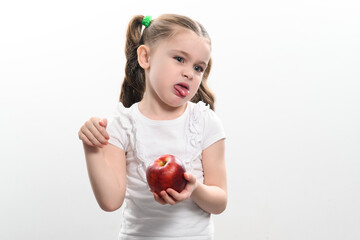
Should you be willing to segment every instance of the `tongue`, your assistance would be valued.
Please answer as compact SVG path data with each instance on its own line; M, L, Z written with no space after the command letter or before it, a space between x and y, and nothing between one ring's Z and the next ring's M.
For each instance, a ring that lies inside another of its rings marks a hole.
M189 94L189 90L184 87L180 85L175 85L174 88L178 91L180 95L184 97L188 95Z

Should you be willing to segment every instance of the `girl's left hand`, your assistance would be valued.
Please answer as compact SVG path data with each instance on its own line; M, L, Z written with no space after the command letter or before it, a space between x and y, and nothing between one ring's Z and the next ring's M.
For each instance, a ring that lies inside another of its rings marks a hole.
M163 205L167 204L174 205L187 199L191 196L192 192L196 189L197 185L197 180L195 176L190 173L186 172L185 174L184 172L184 176L187 181L187 183L184 190L179 193L173 189L170 188L165 191L160 192L160 196L157 194L153 192L154 197L156 201Z

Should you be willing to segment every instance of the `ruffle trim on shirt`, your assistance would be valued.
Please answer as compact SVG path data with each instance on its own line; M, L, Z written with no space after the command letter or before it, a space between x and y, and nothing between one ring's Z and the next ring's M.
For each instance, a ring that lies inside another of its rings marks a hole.
M133 109L124 107L124 106L120 101L118 105L118 110L120 119L120 123L123 128L125 130L129 140L129 146L127 150L132 149L134 156L134 158L138 161L138 165L137 169L138 173L143 181L147 183L146 176L146 166L143 155L143 152L141 148L141 143L139 143L139 140L137 132L137 128L136 119L132 116L131 112L132 110Z
M133 148L135 144L135 138L131 136L134 136L134 134L131 134L135 132L135 119L131 117L130 110L129 108L125 108L121 102L119 102L117 106L117 111L119 119L119 122L121 126L125 131L129 140L129 145ZM128 151L129 146L125 146L126 149L124 150Z
M188 122L186 131L187 143L187 148L186 155L184 163L187 171L192 172L193 168L192 162L198 158L202 151L202 142L203 128L201 128L202 124L200 122L203 118L204 113L209 110L209 105L207 105L201 101L192 106L190 110L190 117Z

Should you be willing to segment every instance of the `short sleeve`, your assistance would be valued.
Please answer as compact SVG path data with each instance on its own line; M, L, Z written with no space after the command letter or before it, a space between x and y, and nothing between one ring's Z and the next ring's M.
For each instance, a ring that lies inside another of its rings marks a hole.
M120 148L126 151L127 149L128 144L129 140L128 139L127 128L129 120L128 120L126 115L121 111L125 110L123 106L121 105L122 106L118 106L113 116L109 118L107 129L110 138L108 142L115 146Z
M221 121L214 111L210 109L204 114L204 128L202 146L202 150L206 149L208 147L217 141L226 138L224 128Z

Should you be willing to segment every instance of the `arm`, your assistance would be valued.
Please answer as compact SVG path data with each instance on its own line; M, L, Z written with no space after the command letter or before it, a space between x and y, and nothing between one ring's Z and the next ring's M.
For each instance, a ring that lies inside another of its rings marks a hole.
M203 151L202 158L204 174L204 183L197 181L196 186L194 190L191 195L191 199L201 208L205 211L214 214L218 214L222 213L225 209L227 204L227 183L226 179L225 158L225 139L218 141Z
M105 211L114 211L121 207L125 196L126 182L126 162L125 153L123 150L108 143L109 136L106 130L107 120L99 121L99 118L93 117L82 126L79 132L79 137L83 142L84 149L88 172L92 188L97 201L100 207Z
M96 199L100 207L105 211L114 211L121 207L125 196L126 182L126 164L124 151L110 144L108 144L102 148L92 147L84 143L84 148L88 172L91 185Z

